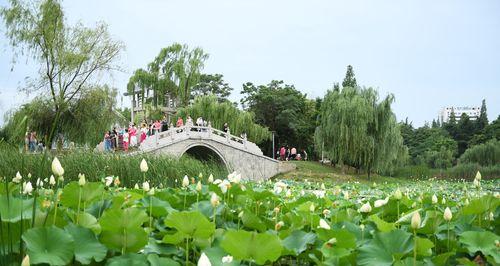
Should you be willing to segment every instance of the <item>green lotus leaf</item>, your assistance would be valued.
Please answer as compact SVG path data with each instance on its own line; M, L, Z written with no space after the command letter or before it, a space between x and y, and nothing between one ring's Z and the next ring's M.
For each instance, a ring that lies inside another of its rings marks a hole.
M166 266L164 265L172 266L176 266L180 265L180 263L170 258L159 257L157 254L151 254L147 256L147 261L149 262L151 266Z
M388 232L392 230L396 229L394 223L390 223L385 221L380 218L375 214L373 216L372 214L369 218L370 221L374 222L377 227L379 231L384 232Z
M413 242L411 238L411 234L398 229L390 232L386 232L376 233L374 237L371 241L359 248L359 255L357 259L357 265L377 265L382 266L386 265L389 266L402 258L413 249Z
M81 199L80 206L83 210L83 201L88 205L94 201L98 200L102 197L102 193L104 193L104 186L102 183L92 182L87 182L84 186L80 187L78 183L79 182L74 181L67 184L64 188L61 197L61 204L67 207L70 207L76 210L77 209L80 196L80 189L81 187Z
M140 228L143 223L150 220L145 211L137 208L133 208L121 209L112 208L105 211L99 222L101 226L102 231L122 232L126 229L135 229Z
M283 247L287 250L292 252L290 253L297 256L298 255L307 249L307 246L314 243L316 239L316 235L315 234L311 232L307 233L303 231L298 230L294 231L282 241Z
M112 231L103 231L100 236L100 241L107 246L107 247L116 251L129 252L136 252L140 250L145 247L148 242L148 236L146 231L142 227L132 228L134 229L129 228L124 230L120 232Z
M220 246L216 246L216 247L207 248L203 250L203 251L209 259L210 261L212 266L235 266L240 265L240 261L236 259L233 258L233 261L230 263L222 263L222 258L225 256L229 255L228 253L223 250Z
M272 262L276 261L281 255L282 246L279 237L266 233L258 233L239 230L240 231L228 231L221 242L221 247L235 258L242 260L255 260L256 263L263 264L267 262L267 261Z
M165 226L176 229L184 238L208 238L212 236L215 231L215 225L208 220L204 215L199 212L195 211L185 211L179 212L170 213L165 220Z
M261 219L248 210L244 210L241 219L244 226L250 229L254 229L259 231L260 232L264 232L267 228L265 224L261 221Z
M9 222L14 223L20 221L22 216L23 219L32 219L33 199L22 199L11 196L4 195L0 195L0 208L1 220L4 222Z
M71 235L67 232L54 226L42 227L29 229L23 234L22 238L26 245L31 264L38 264L45 263L51 265L66 265L70 263L73 257L74 251L74 241Z
M462 233L458 241L463 244L467 249L471 255L472 255L478 251L482 253L487 256L492 256L496 263L500 263L500 252L498 252L495 241L500 240L500 237L493 233L488 231L481 232L475 231L469 231Z
M417 254L421 255L422 256L431 256L432 254L432 248L434 247L434 243L430 240L426 238L417 237Z
M107 260L106 266L149 266L149 264L146 256L142 254L136 254L130 253L128 254L127 254L111 258L111 259Z
M102 244L98 240L93 231L87 228L71 224L67 226L66 225L65 229L73 238L77 244L74 251L76 260L81 263L85 265L89 264L93 261L99 262L103 260L106 256L107 252L107 248Z

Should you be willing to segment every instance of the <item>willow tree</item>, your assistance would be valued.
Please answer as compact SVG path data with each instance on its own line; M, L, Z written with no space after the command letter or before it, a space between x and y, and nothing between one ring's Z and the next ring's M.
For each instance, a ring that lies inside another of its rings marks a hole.
M330 158L332 162L365 170L369 177L372 172L382 171L391 167L404 152L403 140L394 114L391 109L391 105L394 100L393 96L389 95L379 102L378 92L370 88L366 89L347 87L340 90L328 91L321 106L320 115L320 124L317 128L315 134L316 147L320 147L326 156Z
M255 143L260 143L271 138L271 132L265 127L263 127L255 123L255 117L253 113L240 110L231 103L227 101L220 103L215 95L214 95L196 97L192 104L179 110L178 111L178 116L185 118L189 115L193 118L194 121L199 117L211 122L212 127L218 129L223 129L224 123L228 123L232 135L240 136L242 133L246 133L249 140Z
M138 87L144 98L151 98L153 106L156 107L160 104L164 103L164 97L167 92L173 96L178 97L184 106L188 105L191 95L191 90L198 82L205 62L208 56L202 49L198 47L191 49L186 45L176 43L160 50L160 52L151 63L149 63L147 69L140 69L136 70L129 80L128 87L128 92L131 93Z
M60 122L60 116L71 103L79 99L88 84L101 74L119 68L114 63L123 47L122 43L111 38L106 24L98 23L95 28L88 28L79 23L73 26L67 25L60 1L54 0L29 1L15 0L9 0L10 6L1 8L0 13L6 27L6 34L16 51L34 60L38 65L38 74L33 74L26 85L26 90L30 92L38 92L42 95L49 95L50 99L48 103L55 115L52 121L52 136L54 130ZM53 140L49 137L48 141Z

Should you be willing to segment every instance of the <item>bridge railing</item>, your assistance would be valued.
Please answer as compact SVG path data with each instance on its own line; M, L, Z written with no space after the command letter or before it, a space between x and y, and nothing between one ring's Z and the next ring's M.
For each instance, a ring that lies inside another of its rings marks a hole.
M165 131L157 133L154 135L147 138L141 145L145 149L157 147L160 143L165 144L175 141L182 138L196 137L205 138L219 138L219 141L223 141L224 138L229 145L236 146L246 149L250 148L251 152L262 153L255 144L247 141L246 137L238 137L233 135L229 132L225 132L211 127L197 126L184 126L180 127L173 127Z

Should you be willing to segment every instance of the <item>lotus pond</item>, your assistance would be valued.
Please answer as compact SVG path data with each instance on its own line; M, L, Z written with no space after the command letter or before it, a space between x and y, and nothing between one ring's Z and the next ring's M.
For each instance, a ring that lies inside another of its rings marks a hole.
M0 190L0 265L38 264L61 265L326 265L500 265L499 209L500 201L498 180L483 181L479 174L473 182L453 182L434 179L396 184L392 183L368 184L348 182L339 185L327 181L323 183L303 181L277 180L262 182L246 182L236 172L224 177L202 176L180 177L176 187L162 188L148 181L148 164L144 161L141 165L143 183L127 188L122 186L122 177L109 176L98 182L88 182L83 174L69 182L60 164L53 163L54 176L43 180L21 173L13 177L4 177Z

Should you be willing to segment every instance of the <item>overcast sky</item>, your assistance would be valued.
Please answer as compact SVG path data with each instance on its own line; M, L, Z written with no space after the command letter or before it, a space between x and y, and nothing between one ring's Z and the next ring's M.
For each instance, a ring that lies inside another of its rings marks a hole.
M459 1L455 0L443 1L352 1L293 1L247 0L201 1L181 0L177 1L143 0L93 0L79 1L73 0L62 3L69 24L80 20L89 27L99 21L106 21L114 38L124 41L126 50L119 59L126 73L117 73L102 80L124 92L129 77L135 69L146 66L158 53L161 48L176 42L201 47L210 54L204 73L222 73L225 79L235 90L230 99L238 101L242 84L248 81L258 84L266 84L275 79L294 85L310 97L322 97L334 82L342 82L348 64L352 64L359 85L377 87L382 96L392 92L396 98L394 109L399 121L407 117L417 126L432 120L444 106L479 106L482 99L486 99L490 121L500 115L500 1ZM12 65L12 51L0 25L0 113L2 117L8 109L18 106L31 97L17 92L23 86L25 77L36 74L36 66L21 57L16 65ZM1 7L7 5L6 0L0 0Z

